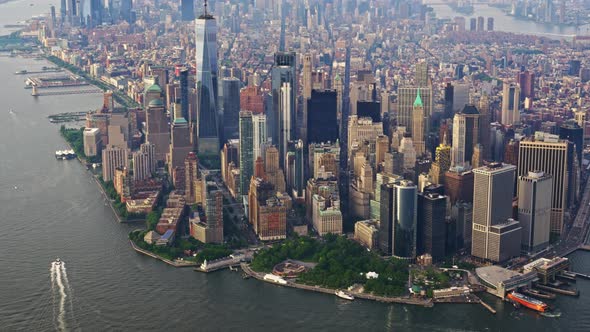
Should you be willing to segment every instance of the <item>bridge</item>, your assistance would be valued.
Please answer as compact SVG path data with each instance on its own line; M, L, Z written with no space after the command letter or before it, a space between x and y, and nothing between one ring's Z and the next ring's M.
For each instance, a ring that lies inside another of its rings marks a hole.
M444 1L436 0L432 1L424 0L422 2L422 4L427 6L432 5L450 5L457 4L457 1ZM482 5L493 4L492 2L488 1L472 1L471 5Z

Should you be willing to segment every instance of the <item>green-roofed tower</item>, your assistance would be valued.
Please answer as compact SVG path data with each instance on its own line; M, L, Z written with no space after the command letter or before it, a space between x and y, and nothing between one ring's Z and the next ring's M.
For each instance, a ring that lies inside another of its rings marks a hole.
M420 94L420 90L418 87L416 98L413 105L415 107L423 107L423 103Z

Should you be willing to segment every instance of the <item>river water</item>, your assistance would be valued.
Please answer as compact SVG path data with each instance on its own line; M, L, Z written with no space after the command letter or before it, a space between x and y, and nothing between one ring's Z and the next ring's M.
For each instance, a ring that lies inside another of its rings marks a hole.
M21 69L34 70L48 64L30 59L0 57L0 79L4 82L0 91L3 107L0 111L0 303L0 331L44 331L67 330L100 331L156 331L164 329L186 331L236 330L251 331L269 330L300 331L513 331L590 331L590 281L579 280L577 286L583 295L579 298L559 297L554 304L562 314L561 318L546 318L525 309L516 310L490 296L483 297L499 311L495 316L478 305L436 305L433 309L362 301L347 302L333 296L280 287L253 280L243 280L238 273L226 271L203 275L188 269L177 269L134 252L127 241L127 232L142 225L124 225L117 223L88 171L78 161L56 161L53 155L55 150L65 148L65 143L59 135L58 126L48 122L47 115L68 111L83 111L100 106L101 95L46 96L35 99L23 87L23 76L14 76L14 72ZM571 255L576 271L590 274L590 252ZM66 263L52 268L51 262L59 257Z
M475 4L474 11L471 15L466 15L453 10L448 5L438 4L436 5L430 5L438 18L453 18L457 16L462 16L466 18L466 29L469 30L469 19L473 17L483 16L486 20L485 26L487 29L487 17L494 17L494 30L499 31L537 35L543 36L554 39L570 39L575 35L590 35L589 25L581 26L580 27L539 23L532 21L520 19L506 15L501 9L483 4ZM439 3L442 1L434 0L424 2Z

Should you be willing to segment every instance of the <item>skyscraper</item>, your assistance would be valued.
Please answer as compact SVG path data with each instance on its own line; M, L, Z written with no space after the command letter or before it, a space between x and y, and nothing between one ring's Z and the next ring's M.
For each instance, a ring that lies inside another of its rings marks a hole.
M452 158L451 162L452 166L466 167L471 164L473 153L473 146L478 143L479 135L478 131L479 129L479 113L474 105L466 105L461 112L455 114L453 121Z
M166 159L170 143L170 128L168 125L168 121L164 105L161 99L155 99L150 101L146 111L146 142L155 145L155 156L156 160L164 162Z
M570 182L569 179L573 166L573 145L565 140L561 140L555 135L537 132L534 139L525 139L520 141L518 157L518 176L526 176L531 171L540 171L553 176L553 188L551 196L552 201L551 208L551 233L561 234L563 227L563 222L565 213L568 207L568 195Z
M472 243L472 255L479 258L499 262L520 254L521 229L517 222L511 219L512 213L513 186L516 168L512 165L497 163L493 163L473 170L474 176L474 193Z
M423 106L425 117L428 120L432 114L432 109L433 105L432 100L432 92L431 88L401 87L398 90L397 108L398 112L398 126L405 126L406 130L412 134L413 126L413 116L414 104L419 91ZM428 132L429 128L429 123L425 120L424 127L424 133Z
M267 119L265 114L252 114L253 130L253 159L254 161L258 159L258 157L264 157L263 151L264 145L268 142L267 137Z
M437 193L422 193L418 195L417 223L418 235L417 233L418 254L423 254L427 253L431 255L434 260L439 260L445 257L446 227L445 223L446 209L446 197Z
M339 137L337 122L337 95L336 91L330 90L322 91L312 90L311 96L307 101L307 122L308 126L307 131L307 137L306 142L309 144L314 143L331 142L335 142Z
M432 163L430 173L433 183L438 184L443 184L446 182L444 180L445 174L449 169L451 165L451 147L452 146L448 145L446 135L444 135L441 144L436 148L435 155L435 161Z
M520 122L520 115L519 111L520 99L520 87L516 84L505 81L503 84L502 109L502 124L507 125L512 125L516 124Z
M219 153L219 142L217 104L218 92L217 71L217 43L216 39L217 31L217 26L214 17L207 12L207 4L205 1L205 9L203 14L195 21L196 29L196 40L195 44L196 58L197 117L198 152L202 153Z
M181 12L181 17L182 21L192 21L195 19L194 4L194 0L181 0L180 10Z
M522 250L529 253L536 252L543 249L549 244L550 236L551 195L553 182L552 176L541 172L528 172L528 174L519 177L518 208L518 219L522 228Z
M420 90L418 89L416 98L413 105L413 121L412 136L415 149L418 156L424 155L425 151L424 133L425 125L424 127L425 118L424 109L422 100L420 96Z
M394 205L390 207L393 211L393 220L392 224L393 256L403 259L413 259L416 257L417 225L417 187L411 181L403 180L394 184Z
M187 120L182 116L182 112L180 104L174 104L175 111L173 123L171 125L171 140L169 156L169 170L171 175L174 168L183 166L185 159L190 152L192 152L192 145L190 141L190 131Z
M239 135L239 131L238 124L240 108L240 82L238 79L232 77L222 79L222 86L223 94L222 99L223 115L222 130L224 142L230 139L236 139Z
M116 168L120 168L127 167L128 153L128 149L123 149L116 147L109 146L102 151L102 159L103 163L102 172L103 182L112 181L114 178Z
M416 70L415 77L416 83L418 87L428 87L429 85L429 73L428 63L423 60L416 63Z
M179 72L180 97L181 110L182 116L185 120L190 121L191 119L189 116L189 97L188 80L189 72L188 68L182 68Z
M269 115L267 120L269 124L269 132L274 144L278 145L281 166L283 166L288 142L294 139L295 129L295 123L296 99L297 93L296 58L294 52L279 52L274 55L274 65L271 72L272 96L273 108Z
M240 142L239 147L240 171L240 195L247 195L250 184L250 179L254 173L254 151L253 144L254 140L253 135L254 128L253 127L252 112L248 111L241 111L239 121L239 138Z
M535 74L526 70L518 73L516 78L518 83L521 88L520 101L524 101L525 97L526 98L534 99L534 86Z

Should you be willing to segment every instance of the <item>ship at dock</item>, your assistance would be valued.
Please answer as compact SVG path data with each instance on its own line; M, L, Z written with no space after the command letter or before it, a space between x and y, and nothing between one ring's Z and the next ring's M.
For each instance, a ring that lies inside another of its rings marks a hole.
M76 157L76 152L75 154L74 150L59 150L55 152L55 155L56 159L61 160L67 160L72 159Z
M541 312L545 312L549 310L549 306L545 303L541 301L527 296L516 292L510 292L507 296L512 302L523 306L536 311Z

